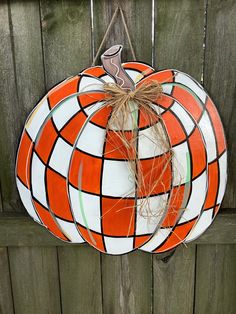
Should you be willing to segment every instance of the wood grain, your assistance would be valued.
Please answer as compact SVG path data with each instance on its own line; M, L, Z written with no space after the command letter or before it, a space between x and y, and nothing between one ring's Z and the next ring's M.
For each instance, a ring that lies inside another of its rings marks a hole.
M236 245L220 245L198 245L197 252L196 277L195 309L196 314L208 313L211 314L231 314L235 313L236 305L235 291L236 285Z
M40 5L41 7L42 25L43 45L45 69L46 83L47 89L51 88L51 87L67 77L75 75L91 64L91 30L90 7L90 1L86 0L78 1L74 0L66 1L56 1L42 0Z
M40 314L45 313L52 314L61 313L60 300L60 292L58 276L57 257L56 248L36 247L23 247L19 248L13 247L9 249L9 255L12 284L14 302L16 314L29 313Z
M134 252L121 256L110 256L102 255L103 304L105 314L114 313L114 314L123 313L121 314L130 313L138 314L145 313L152 313L152 257L150 254L146 254L142 252Z
M174 68L186 72L200 81L202 74L203 50L204 26L204 0L195 0L191 1L185 0L181 0L177 1L173 0L165 1L167 0L159 0L155 2L155 21L156 25L155 40L155 67L159 69L168 68Z
M68 244L64 242L59 240L49 233L47 229L35 223L32 219L27 216L19 215L17 217L13 216L5 215L0 217L0 246L70 246L77 246L76 244ZM215 243L224 244L230 244L236 243L236 211L231 209L227 211L221 212L207 231L199 238L195 240L195 243L202 244L210 244L208 243L217 244ZM83 244L78 246L83 246Z
M22 130L27 116L44 92L44 82L42 52L39 12L39 6L37 2L17 2L13 1L8 6L0 5L0 18L2 26L1 38L0 61L0 68L2 75L1 84L0 88L1 92L0 102L1 110L0 120L1 126L0 147L1 151L0 160L1 170L0 175L3 205L5 211L24 211L16 189L15 178L15 161L17 148Z
M226 193L224 198L223 207L228 208L236 208L236 183L235 179L236 173L236 160L235 156L236 146L235 141L236 119L236 110L235 106L236 96L235 90L236 90L235 78L236 68L236 42L235 37L236 21L235 17L236 13L236 2L233 0L222 1L218 0L209 0L208 3L207 18L206 41L206 49L204 73L204 84L210 95L213 99L219 111L225 128L229 151L228 162L229 166L228 171L228 181Z
M0 86L0 112L1 110L0 119L1 130L0 137L0 165L1 169L0 173L1 193L3 206L0 205L0 210L4 209L7 210L21 210L22 208L16 189L14 175L14 162L17 145L17 140L20 130L20 124L18 118L20 114L16 85L15 76L14 61L12 52L13 48L12 41L12 32L10 28L10 20L9 7L7 1L2 1L0 7L0 70L1 75Z
M155 314L159 314L166 313L166 314L179 313L188 314L193 312L194 281L195 263L195 245L191 244L187 248L183 246L177 249L167 262L157 259L154 254L153 261L154 292L154 307L153 309Z
M95 53L99 47L113 14L117 6L120 6L124 13L126 22L128 27L132 43L136 54L137 60L144 61L151 64L152 54L152 43L151 39L152 33L152 26L151 22L152 12L152 5L151 0L144 1L140 0L131 0L127 1L123 0L103 0L99 1L94 1L94 43ZM124 45L124 48L122 52L122 58L123 62L133 59L127 39L120 14L118 14L112 29L103 47L103 51L113 45L118 44ZM98 64L100 64L100 60L98 58Z
M75 247L68 246L58 248L60 265L59 264L60 270L61 294L62 300L62 312L68 314L76 313L74 314L94 313L98 314L102 312L101 274L100 257L100 253L90 247L85 246Z
M0 247L0 314L5 314L5 313L9 314L13 314L14 312L14 308L12 296L11 283L9 269L8 255L7 248Z

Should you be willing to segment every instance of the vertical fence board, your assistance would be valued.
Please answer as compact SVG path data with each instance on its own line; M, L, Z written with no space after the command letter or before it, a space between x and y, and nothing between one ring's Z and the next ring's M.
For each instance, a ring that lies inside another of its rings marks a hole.
M173 0L165 1L167 0L159 0L155 2L155 20L156 24L155 39L155 64L157 68L176 68L189 74L200 80L202 72L203 52L204 24L204 0L195 0L191 1L185 0L181 0L177 1Z
M235 37L236 21L235 17L236 13L236 2L233 0L222 1L218 0L209 0L208 3L207 18L206 41L205 72L204 70L204 84L215 102L218 108L223 121L226 133L229 151L229 155L228 159L229 165L229 174L226 195L223 203L223 207L228 208L236 208L236 183L235 179L236 173L236 160L235 155L236 147L235 140L236 118L236 110L235 106L236 96L235 92L236 54L236 42Z
M144 313L147 314L152 312L152 288L151 284L152 280L152 260L150 255L142 252L136 252L120 256L102 256L103 292L103 298L104 314L114 313L121 314L129 313L140 314Z
M9 270L8 255L7 248L0 247L0 252L0 314L5 314L5 313L9 314L13 314L14 313L14 309L12 295L10 277Z
M152 256L141 252L137 252L119 257L109 256L102 256L102 273L104 313L151 313L152 303ZM100 44L108 25L118 4L123 10L134 49L137 55L137 59L149 63L152 61L152 42L151 35L152 23L151 19L152 13L152 5L151 1L115 1L111 1L104 0L100 1L94 1L94 40L95 54ZM116 43L124 45L124 49L122 53L122 60L124 61L133 59L121 19L120 13L119 13L102 50L103 51ZM100 65L100 59L96 62Z
M3 78L0 83L7 85L2 87L0 92L6 94L1 96L2 108L2 112L0 120L1 124L1 169L1 179L3 206L5 211L24 211L17 192L15 182L14 166L17 147L22 129L24 123L29 112L34 106L37 100L41 97L44 90L44 83L41 40L40 22L39 15L39 6L37 2L16 2L14 1L9 4L9 14L7 22L7 12L5 12L3 19L6 28L3 33L4 41L1 45L3 49L4 60L2 62Z
M92 54L91 51L91 29L90 0L76 1L50 1L44 0L40 2L41 12L43 44L46 85L48 89L67 77L77 74L86 67L90 66ZM87 247L72 247L68 248L59 248L58 252L60 275L60 279L62 298L62 309L64 313L84 313L88 312L101 313L101 295L100 256L96 251L92 251Z
M102 312L101 273L100 264L100 254L95 250L86 246L82 246L78 247L64 247L58 248L60 264L59 266L60 270L61 293L62 299L62 312L68 314L76 313L74 314L94 313L98 314Z
M45 65L47 88L51 88L55 84L69 76L75 75L81 71L84 68L90 65L91 61L91 29L90 8L90 4L89 0L78 1L74 0L66 1L56 1L42 0L41 3L42 25L43 35L43 44Z
M190 2L186 0L174 1L159 0L155 2L155 45L154 52L156 68L175 68L186 72L193 76L200 81L202 77L204 30L204 25L205 19L204 17L205 5L203 0L199 1L195 0ZM178 248L167 264L157 258L153 258L154 280L154 313L175 313L177 308L179 313L191 313L193 309L194 281L195 257L195 247L190 245L187 249L183 247Z
M167 262L158 259L158 256L153 256L154 262L153 270L154 274L154 314L165 313L167 314L178 313L188 314L193 312L194 283L195 259L195 246L192 245L187 248L183 247L178 248L174 254Z
M1 127L0 136L0 168L1 166L0 176L1 190L3 206L6 210L13 210L18 208L19 202L15 185L14 174L14 159L16 147L16 133L20 130L19 125L18 116L19 110L15 80L14 63L12 53L12 41L9 23L9 9L7 1L3 1L0 6L0 67L1 78L0 83L0 123ZM1 204L0 209L1 211Z
M152 49L151 30L152 5L151 0L144 1L140 0L132 0L128 1L122 0L102 0L100 1L94 1L94 41L95 53L96 53L115 10L118 5L123 9L133 46L138 60L151 63ZM122 53L122 61L133 60L133 59L122 22L121 16L119 13L105 43L102 51L115 44L120 44L124 45L124 49ZM98 60L98 64L100 64L100 60Z
M45 313L52 314L61 313L60 302L59 286L56 248L36 247L29 247L15 248L9 248L9 255L12 284L14 302L16 314L29 313L40 314Z
M236 283L236 245L198 245L197 252L196 277L195 311L196 314L208 313L211 314L224 314L235 313L236 305L235 291Z

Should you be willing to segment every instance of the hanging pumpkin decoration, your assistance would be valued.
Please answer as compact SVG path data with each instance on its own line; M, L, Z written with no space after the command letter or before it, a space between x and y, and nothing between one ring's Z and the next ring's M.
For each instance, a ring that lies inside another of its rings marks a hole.
M21 137L16 164L16 177L17 185L23 204L32 218L62 240L74 243L87 242L101 252L112 254L123 254L139 248L147 252L160 253L171 249L184 242L192 241L202 234L212 222L218 211L225 191L227 171L226 144L222 124L214 104L201 85L188 75L176 70L155 71L152 67L140 62L129 62L121 64L121 45L110 47L102 56L103 66L90 67L78 75L62 82L50 90L34 109L27 120Z

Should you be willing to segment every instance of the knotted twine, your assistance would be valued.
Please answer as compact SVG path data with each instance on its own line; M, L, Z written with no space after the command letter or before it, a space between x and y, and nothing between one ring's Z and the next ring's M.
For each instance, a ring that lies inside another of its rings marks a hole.
M163 184L163 176L172 159L173 154L160 112L158 112L158 106L154 104L162 97L162 87L158 81L153 80L146 83L141 84L133 90L123 88L115 83L104 83L104 91L107 96L105 101L106 105L112 108L111 114L107 126L107 130L115 131L119 144L115 145L112 143L114 150L120 150L123 155L123 159L127 161L130 172L135 184L135 194L137 199L137 191L145 195L139 205L139 215L148 218L152 218L163 214L168 205L166 201L158 211L153 211L149 203L149 196L152 195L158 184ZM150 161L150 167L149 171L143 171L141 163L138 156L138 141L140 136L139 132L138 119L139 112L142 112L146 119L146 125L152 127L153 132L151 141L165 153L161 156L166 159L161 170L157 177L149 183L148 189L148 193L143 193L142 189L146 191L145 186L146 178L150 177L157 171L155 163ZM127 132L131 133L131 136L127 136ZM134 192L130 190L130 195ZM128 197L129 195L123 196Z

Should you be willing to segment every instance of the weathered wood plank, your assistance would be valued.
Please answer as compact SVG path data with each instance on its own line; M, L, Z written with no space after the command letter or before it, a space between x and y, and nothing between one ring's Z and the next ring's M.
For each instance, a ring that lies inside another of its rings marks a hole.
M152 256L141 252L134 252L121 256L102 256L103 291L103 300L104 312L105 314L114 313L132 313L136 314L147 313L152 313Z
M156 30L155 35L155 66L160 69L167 68L176 68L188 73L200 81L201 78L202 70L204 27L204 0L195 0L191 1L185 0L181 0L177 1L173 0L168 1L162 0L155 0L155 6L156 10L155 15Z
M100 253L88 246L64 247L58 248L59 258L60 280L61 286L62 312L67 314L78 313L94 313L98 314L102 312L101 273L100 260Z
M58 276L58 265L56 248L51 248L25 247L19 248L11 247L9 251L10 269L11 275L15 312L20 314L25 313L33 313L37 314L48 313L54 314L61 313L60 300L60 292Z
M118 257L110 256L102 256L102 273L104 313L151 313L152 303L152 256L141 252L137 252ZM151 20L152 12L152 1L116 0L111 1L105 0L100 1L94 1L94 45L96 53L115 10L118 5L122 8L127 24L136 55L138 60L146 62L151 64L152 58L152 24ZM122 44L125 48L122 52L122 61L133 60L133 59L125 32L120 13L118 13L115 22L101 52L115 44ZM99 58L97 63L100 64Z
M132 43L136 54L137 60L144 61L151 63L152 55L152 43L151 39L152 33L151 19L152 15L152 0L144 1L140 0L136 1L132 0L128 1L122 0L103 0L99 1L94 1L94 40L95 54L101 42L114 12L117 6L120 6L123 10L129 31ZM112 29L103 47L103 51L111 46L115 44L120 44L124 45L124 49L122 53L122 61L133 60L133 59L127 39L120 14L118 14ZM100 60L98 60L98 64L100 64Z
M91 64L91 30L90 7L90 0L76 1L77 0L64 1L56 1L42 0L41 3L42 25L43 35L43 43L46 79L46 85L48 89L67 77L77 74L84 68Z
M1 75L0 86L0 112L1 110L0 121L1 128L0 135L0 165L1 169L0 174L1 190L3 206L6 210L10 210L14 207L18 211L21 207L14 182L14 159L17 143L15 134L20 132L20 127L18 119L19 107L18 103L16 85L14 73L14 63L12 53L12 37L9 22L9 9L7 1L2 1L0 7L0 39L1 43L0 48L0 71ZM1 204L0 209L1 211Z
M59 240L53 236L43 227L32 221L29 217L20 215L18 217L6 215L0 217L0 246L56 246L54 245L63 246L78 246L75 244L67 244L64 242ZM194 242L197 244L217 244L215 243L224 244L230 244L236 243L236 211L231 209L220 213L215 220L210 228L199 238Z
M197 250L196 279L195 308L195 313L198 314L206 313L223 314L235 313L236 305L236 297L235 299L236 291L236 245L198 245Z
M189 245L187 249L183 246L177 249L167 262L160 260L157 255L153 257L153 266L154 288L154 306L153 311L155 314L162 313L170 314L178 312L179 313L188 314L193 312L194 284L195 260L195 245Z
M205 7L204 0L197 0L191 1L185 0L175 1L155 0L155 23L156 29L155 33L154 62L154 66L159 69L168 68L175 68L188 73L200 81L202 77L203 59L204 52L203 48L204 36L204 21L205 23L204 13ZM154 293L154 313L174 313L178 310L178 313L193 313L194 281L195 257L195 247L192 243L187 250L185 247L179 247L166 264L155 255L153 259Z
M7 248L2 248L1 246L0 251L0 314L8 313L9 314L13 314L14 312L14 307L13 303L11 285L9 269L8 255Z
M0 119L1 127L0 145L1 153L0 159L1 171L1 176L0 174L3 205L5 211L16 211L14 210L24 211L23 207L19 199L18 193L16 189L14 167L17 148L23 126L27 116L38 100L42 95L44 91L44 82L43 67L40 24L39 13L39 7L37 2L18 2L12 1L9 6L1 4L0 22L2 26L1 36L0 63L0 68L2 77L0 85L1 95L0 99L1 113Z
M235 88L236 58L236 42L235 37L236 21L235 17L236 13L236 2L233 0L222 1L218 0L209 0L208 3L207 18L206 41L205 67L204 76L204 84L218 107L226 132L227 142L228 140L229 155L228 159L229 165L229 174L226 194L224 199L223 206L227 208L236 208L236 183L235 179L236 173L236 160L235 155L236 147L235 140L236 118L236 112L235 103L236 99Z

